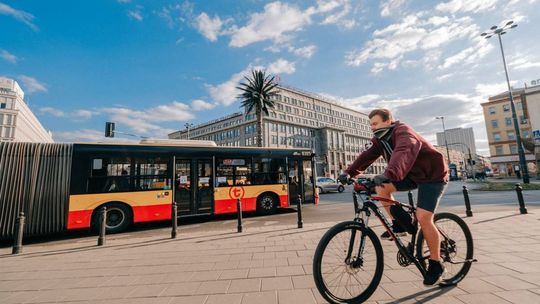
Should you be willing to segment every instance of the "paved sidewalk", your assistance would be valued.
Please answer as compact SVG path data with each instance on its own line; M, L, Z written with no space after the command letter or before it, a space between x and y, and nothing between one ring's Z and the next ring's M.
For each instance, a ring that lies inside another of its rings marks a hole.
M221 231L184 234L181 229L177 240L168 240L169 230L159 228L152 237L135 233L109 236L105 247L95 247L96 238L86 238L25 246L23 254L12 257L10 248L0 248L0 303L187 303L191 304L264 303L295 304L324 303L314 285L312 277L312 256L320 237L333 223L306 224L302 230L292 226L270 226L254 229L246 225L244 234L235 233L235 221L226 221ZM467 278L456 287L446 288L425 288L415 267L402 268L395 262L396 249L392 243L384 241L385 265L384 276L378 289L370 299L371 303L540 303L540 208L532 207L527 215L520 215L516 211L500 210L481 212L466 220L475 238L475 257L480 261L474 264ZM296 216L294 213L279 216ZM382 232L379 225L375 232Z

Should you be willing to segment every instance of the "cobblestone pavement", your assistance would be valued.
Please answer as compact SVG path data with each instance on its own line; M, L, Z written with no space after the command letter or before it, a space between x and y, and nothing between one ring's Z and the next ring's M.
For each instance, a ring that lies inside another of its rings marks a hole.
M10 248L0 248L0 303L188 303L193 304L264 303L324 303L315 287L312 275L312 257L316 246L323 233L334 223L305 223L303 230L291 225L284 225L276 218L270 225L254 228L245 228L243 233L236 233L233 220L221 230L183 233L181 229L176 240L168 239L167 229L159 229L153 235L133 233L109 236L105 247L95 247L96 239L92 237L36 244L25 246L23 254L12 256ZM473 265L467 277L457 286L448 288L424 287L418 271L412 266L405 268L398 265L395 258L396 249L392 242L384 241L385 263L384 276L378 289L370 299L370 303L540 303L540 208L532 207L527 215L504 209L475 213L474 217L465 219L472 231L475 243L475 257L479 261ZM374 226L375 232L382 233L381 226ZM284 217L297 215L285 213Z

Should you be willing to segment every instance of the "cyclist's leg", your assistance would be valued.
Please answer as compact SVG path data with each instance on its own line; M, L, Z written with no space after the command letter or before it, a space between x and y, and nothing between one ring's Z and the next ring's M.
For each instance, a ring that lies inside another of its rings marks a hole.
M435 211L446 187L446 183L442 182L440 183L424 183L418 185L418 207L416 211L416 216L420 225L430 252L430 259L435 260L440 260L440 236L433 220Z
M376 189L377 196L388 199L394 199L392 193L398 191L393 183L387 183L389 184L385 184L382 186L377 186ZM390 211L390 207L392 203L381 201L382 204L387 214L392 220L394 219L391 214Z

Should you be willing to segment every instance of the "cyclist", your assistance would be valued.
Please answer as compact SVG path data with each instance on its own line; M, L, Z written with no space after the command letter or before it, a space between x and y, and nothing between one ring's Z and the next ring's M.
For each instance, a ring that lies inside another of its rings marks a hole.
M398 191L406 191L418 188L417 210L416 216L424 234L430 253L428 270L424 280L424 285L433 285L439 283L445 270L440 260L440 237L433 220L435 210L448 182L448 168L443 156L428 142L410 127L398 121L394 121L391 112L386 109L375 109L369 115L371 128L374 134L371 147L362 153L358 157L345 171L338 179L342 183L347 181L352 176L357 176L381 156L387 161L388 165L384 173L374 177L377 195L387 199L393 199L392 193ZM405 230L397 223L390 212L391 203L381 202L393 221L392 229L395 234L401 236L406 234ZM390 234L386 232L381 235L381 238L391 240Z

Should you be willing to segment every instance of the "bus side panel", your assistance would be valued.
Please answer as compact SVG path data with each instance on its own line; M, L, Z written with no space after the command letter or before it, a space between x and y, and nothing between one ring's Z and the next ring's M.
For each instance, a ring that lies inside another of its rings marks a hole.
M256 209L257 197L264 192L274 192L279 198L279 207L289 207L287 184L275 184L273 185L254 185L226 187L221 187L215 188L214 199L215 203L214 210L215 214L237 212L236 204L237 198L241 197L242 207L242 211L255 211Z
M171 219L171 209L172 199L171 190L154 190L152 191L127 192L117 193L85 194L81 195L71 195L70 198L67 229L86 228L91 226L91 216L93 211L98 207L103 204L111 202L118 202L127 204L133 209L133 222L141 222Z

